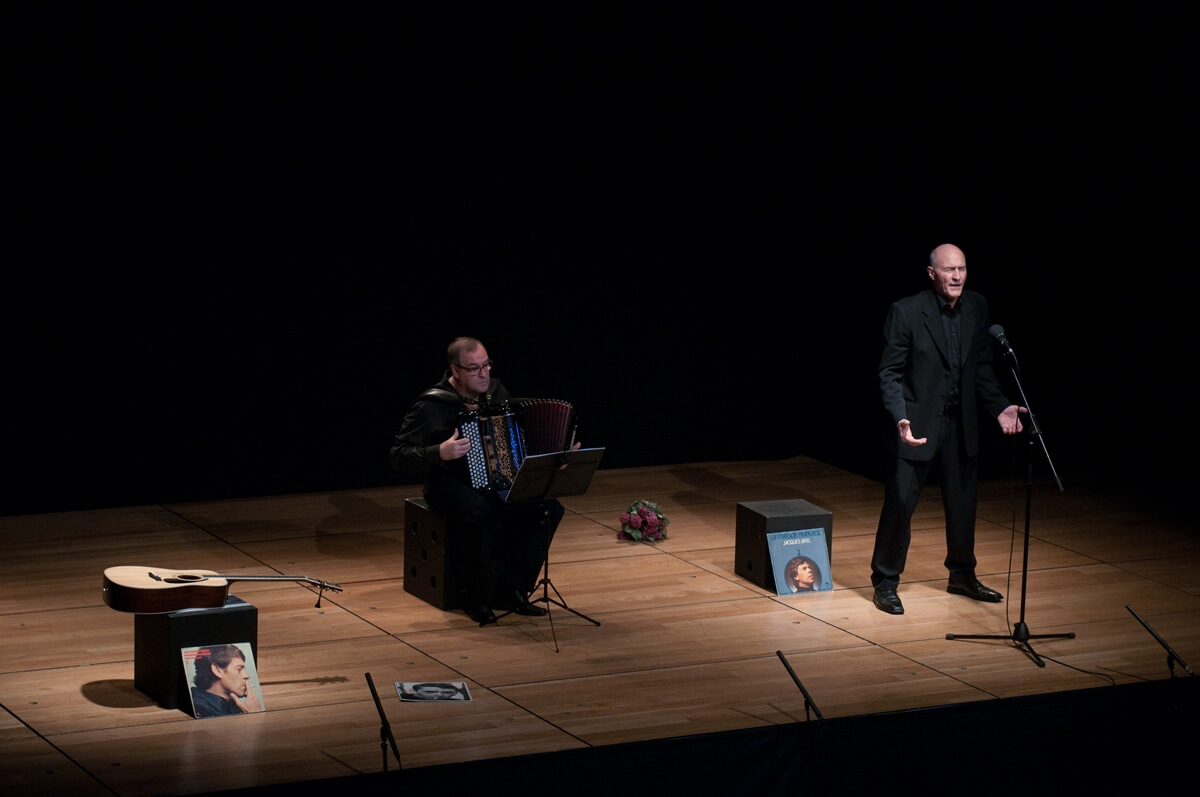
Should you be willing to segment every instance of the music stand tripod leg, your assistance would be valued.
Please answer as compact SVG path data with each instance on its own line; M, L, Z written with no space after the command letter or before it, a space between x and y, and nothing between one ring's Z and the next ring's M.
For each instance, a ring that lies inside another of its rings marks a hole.
M543 522L546 533L547 542L546 549L546 556L543 567L543 576L537 584L542 587L543 595L531 601L546 603L549 611L549 604L554 604L597 626L601 625L601 623L568 606L560 592L553 584L549 576L549 553L552 540L549 527L548 512L543 516ZM557 599L549 597L549 592L552 588Z

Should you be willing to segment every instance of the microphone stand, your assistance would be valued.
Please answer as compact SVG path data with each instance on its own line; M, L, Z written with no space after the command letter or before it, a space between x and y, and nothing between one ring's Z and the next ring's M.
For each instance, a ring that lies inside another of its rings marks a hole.
M994 635L965 635L947 634L945 639L1010 639L1018 649L1024 652L1040 667L1045 667L1045 663L1029 643L1031 639L1075 638L1075 634L1071 632L1055 634L1031 635L1025 620L1029 554L1031 511L1033 484L1033 445L1035 438L1040 444L1044 455L1049 466L1059 492L1064 492L1064 487L1056 472L1034 413L1026 397L1018 374L1019 368L1015 354L1000 331L998 338L1004 347L1006 356L1013 360L1011 372L1020 395L1022 404L1027 410L1030 432L1029 452L1027 470L1026 496L1022 572L1020 602L1020 618L1014 627L1010 636Z

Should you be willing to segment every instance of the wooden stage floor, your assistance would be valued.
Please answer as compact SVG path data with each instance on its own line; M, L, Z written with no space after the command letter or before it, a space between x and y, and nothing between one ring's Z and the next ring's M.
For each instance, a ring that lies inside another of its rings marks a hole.
M771 462L722 462L598 471L586 496L572 497L551 553L550 577L564 600L600 626L555 607L551 619L508 616L497 626L479 628L460 612L442 612L403 590L403 506L417 486L0 518L7 553L0 562L0 607L5 653L0 670L0 794L173 795L286 784L381 772L380 721L363 674L376 682L405 770L807 722L804 700L776 653L782 651L827 720L1172 679L1164 650L1126 607L1131 605L1194 669L1200 659L1200 534L1115 495L1038 483L1033 494L1026 620L1033 635L1075 633L1074 639L1033 640L1042 668L1008 638L1019 619L1025 484L988 482L982 488L977 549L983 581L1007 595L1003 604L982 604L946 594L941 509L936 488L928 488L917 513L900 617L885 615L871 605L868 562L883 488L869 480L803 457ZM231 592L258 607L258 663L265 713L195 720L182 710L162 708L134 687L134 616L107 608L101 594L102 571L115 564L228 573L305 575L344 586L315 607L315 592L296 582L237 582ZM748 582L734 573L735 513L739 502L803 498L833 514L833 592L783 597ZM650 545L617 540L618 513L638 497L660 502L671 521L668 540ZM395 681L467 681L474 700L468 703L401 704ZM999 640L947 640L947 634L1001 636Z

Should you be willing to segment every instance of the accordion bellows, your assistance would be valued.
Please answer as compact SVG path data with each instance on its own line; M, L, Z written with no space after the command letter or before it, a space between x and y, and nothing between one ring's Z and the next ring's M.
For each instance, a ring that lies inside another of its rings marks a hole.
M486 492L509 489L525 456L556 453L570 449L574 442L576 422L573 406L568 402L556 399L521 399L462 415L459 426L460 434L472 443L466 457L472 488Z

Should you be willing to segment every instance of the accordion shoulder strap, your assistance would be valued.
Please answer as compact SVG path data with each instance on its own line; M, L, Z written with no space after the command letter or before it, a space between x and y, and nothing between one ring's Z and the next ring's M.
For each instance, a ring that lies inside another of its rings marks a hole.
M435 386L424 391L420 396L422 398L431 398L449 402L460 402L461 398L456 392Z

